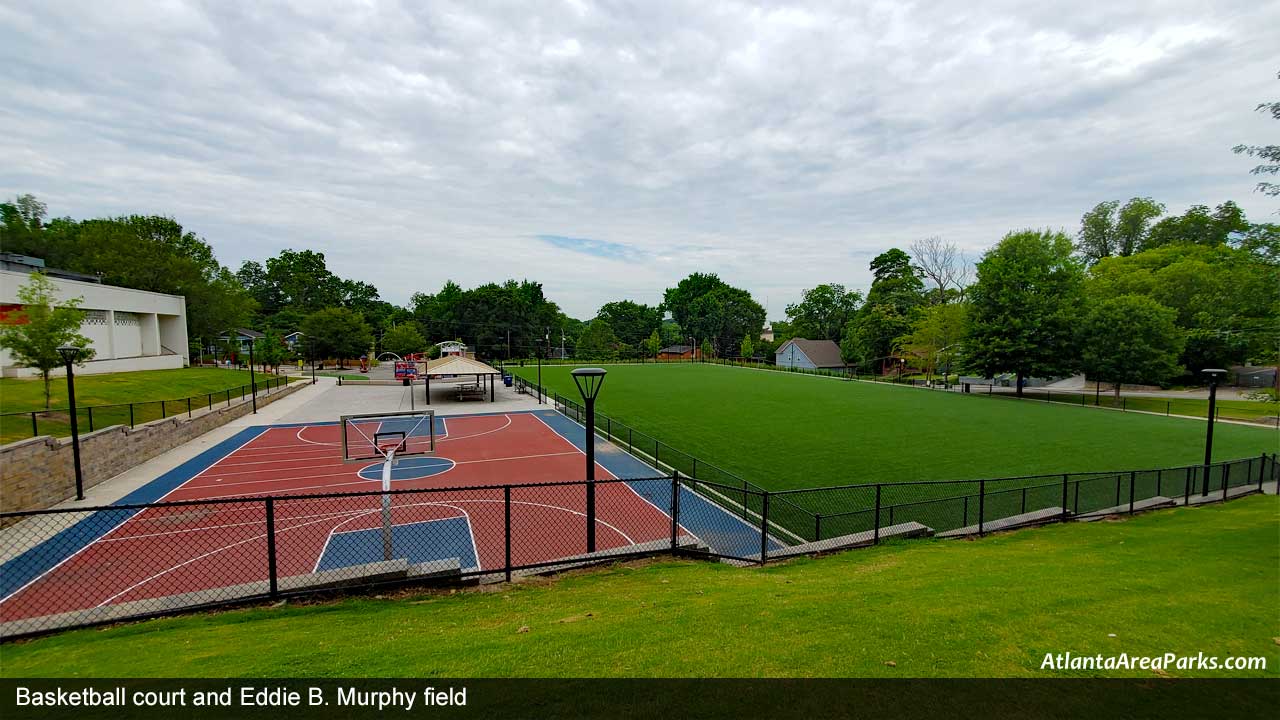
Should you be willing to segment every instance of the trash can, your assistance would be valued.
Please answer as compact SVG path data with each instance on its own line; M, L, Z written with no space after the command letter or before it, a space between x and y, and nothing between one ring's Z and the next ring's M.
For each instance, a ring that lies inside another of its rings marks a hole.
M506 387L511 387L513 384L513 380L512 375L504 374L503 377L503 382Z

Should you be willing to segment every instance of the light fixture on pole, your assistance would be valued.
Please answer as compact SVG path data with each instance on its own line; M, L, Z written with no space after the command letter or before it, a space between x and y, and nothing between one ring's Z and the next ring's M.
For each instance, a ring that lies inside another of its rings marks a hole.
M65 363L67 376L69 408L73 451L73 458L76 494L76 500L84 500L84 494L82 470L78 432L77 411L74 390L74 373L73 366L82 352L81 348L71 345L57 346L57 351Z
M256 395L256 384L254 368L253 348L255 341L250 337L249 348L249 365L251 384L251 391L252 413L257 414Z
M596 552L595 466L594 428L595 417L594 412L595 401L601 389L607 371L597 367L575 368L571 374L584 402L586 414L585 421L585 443L587 494L586 504L587 524L587 552Z
M1220 378L1225 377L1227 371L1223 369L1211 368L1201 370L1210 380L1210 391L1207 418L1207 423L1204 462L1204 476L1202 496L1207 496L1209 489L1209 473L1212 460L1212 448L1216 409L1216 393Z

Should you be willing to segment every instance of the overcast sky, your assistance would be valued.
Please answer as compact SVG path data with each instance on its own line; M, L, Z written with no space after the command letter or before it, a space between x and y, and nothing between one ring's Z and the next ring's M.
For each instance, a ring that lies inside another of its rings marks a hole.
M0 194L35 193L55 216L87 217L137 212L170 215L211 242L220 260L232 268L286 248L322 250L337 274L376 283L385 299L404 304L415 291L434 292L449 277L466 286L513 277L536 279L570 315L587 318L605 301L627 298L649 303L690 271L714 272L751 292L778 319L803 289L825 281L866 287L871 256L935 234L977 255L1012 228L1049 226L1075 233L1081 213L1099 201L1149 194L1174 211L1234 199L1257 221L1272 219L1277 203L1254 192L1249 159L1230 153L1234 143L1275 143L1277 123L1253 109L1258 102L1280 99L1280 2L904 2L751 6L734 3L441 2L90 2L0 0Z

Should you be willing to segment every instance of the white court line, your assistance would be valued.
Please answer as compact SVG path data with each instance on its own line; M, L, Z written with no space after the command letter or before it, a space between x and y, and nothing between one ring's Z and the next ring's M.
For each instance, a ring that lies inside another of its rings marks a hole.
M502 416L506 419L506 424L494 429L477 433L470 435L464 435L453 437L447 437L439 439L438 442L443 442L447 440L456 440L473 438L501 431L511 426L513 421L509 415Z
M136 539L181 535L212 530L217 530L254 525L263 525L265 521L250 521L244 522L205 526L145 534L127 535L100 541L104 543L111 542L125 542ZM294 516L277 519L277 523L282 525L285 520L302 520L326 517L334 519L360 511L349 510Z
M622 484L644 503L648 504L660 513L664 517L671 519L671 513L664 510L632 488L627 480L613 475L614 474L598 462L596 464L607 473L616 480L620 480ZM577 452L585 457L585 451L559 433L535 413L530 413L537 419L555 435L571 445ZM680 527L685 529L689 535L701 542L702 540L697 534L683 524L679 524ZM639 461L640 460L632 455L627 455ZM595 436L593 432L592 439L594 445ZM585 425L578 425L583 428L585 433ZM572 419L564 416L572 422ZM655 468L655 472L660 472ZM647 463L641 462L647 466ZM673 504L675 499L673 496Z
M220 483L192 486L193 489L221 488L252 484L285 482L330 477L345 477L354 474L359 476L359 470L349 470L341 473L311 474L289 477L239 481L227 483ZM453 461L452 459L436 456L454 463L453 467L429 476L393 480L393 482L407 482L434 477L448 473L455 467L464 465L534 459L546 457L556 457L575 454L570 452L482 459L467 461ZM245 493L235 493L224 495L202 496L202 500L270 494L276 492L294 492L299 490L341 486L381 481L376 479L372 480L364 479L359 482L337 483ZM380 463L374 462L370 465L377 465ZM304 468L285 468L289 469L306 469Z
M4 603L82 553L116 531L124 524L146 512L148 508L144 508L130 514L114 526L80 548L59 562L0 599L0 606ZM172 489L155 502L159 502L187 484L216 464L216 460L215 463L198 472ZM223 459L233 454L259 438L266 432L262 432L255 435L236 448L223 455Z

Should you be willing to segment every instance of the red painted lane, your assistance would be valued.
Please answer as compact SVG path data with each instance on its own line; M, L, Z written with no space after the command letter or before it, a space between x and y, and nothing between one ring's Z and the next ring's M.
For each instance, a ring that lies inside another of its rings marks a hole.
M201 590L212 590L267 579L265 510L261 501L206 506L150 509L139 513L61 565L0 604L0 620L10 620ZM261 495L284 497L276 503L278 574L284 576L311 573L332 533L381 526L381 496L288 500L289 494L377 490L381 481L361 479L357 473L366 464L344 464L340 457L338 425L271 428L201 472L163 498L168 501ZM437 454L458 463L449 471L425 478L394 481L395 489L440 488L550 482L582 477L582 453L531 414L446 418L448 435L437 440ZM585 552L585 487L579 486L516 488L512 493L512 550L515 564L542 562ZM404 524L465 515L471 527L481 568L501 568L504 563L504 506L501 488L393 497L393 523ZM606 549L668 537L670 519L622 483L597 484L597 548ZM597 467L598 478L613 477L602 467Z

